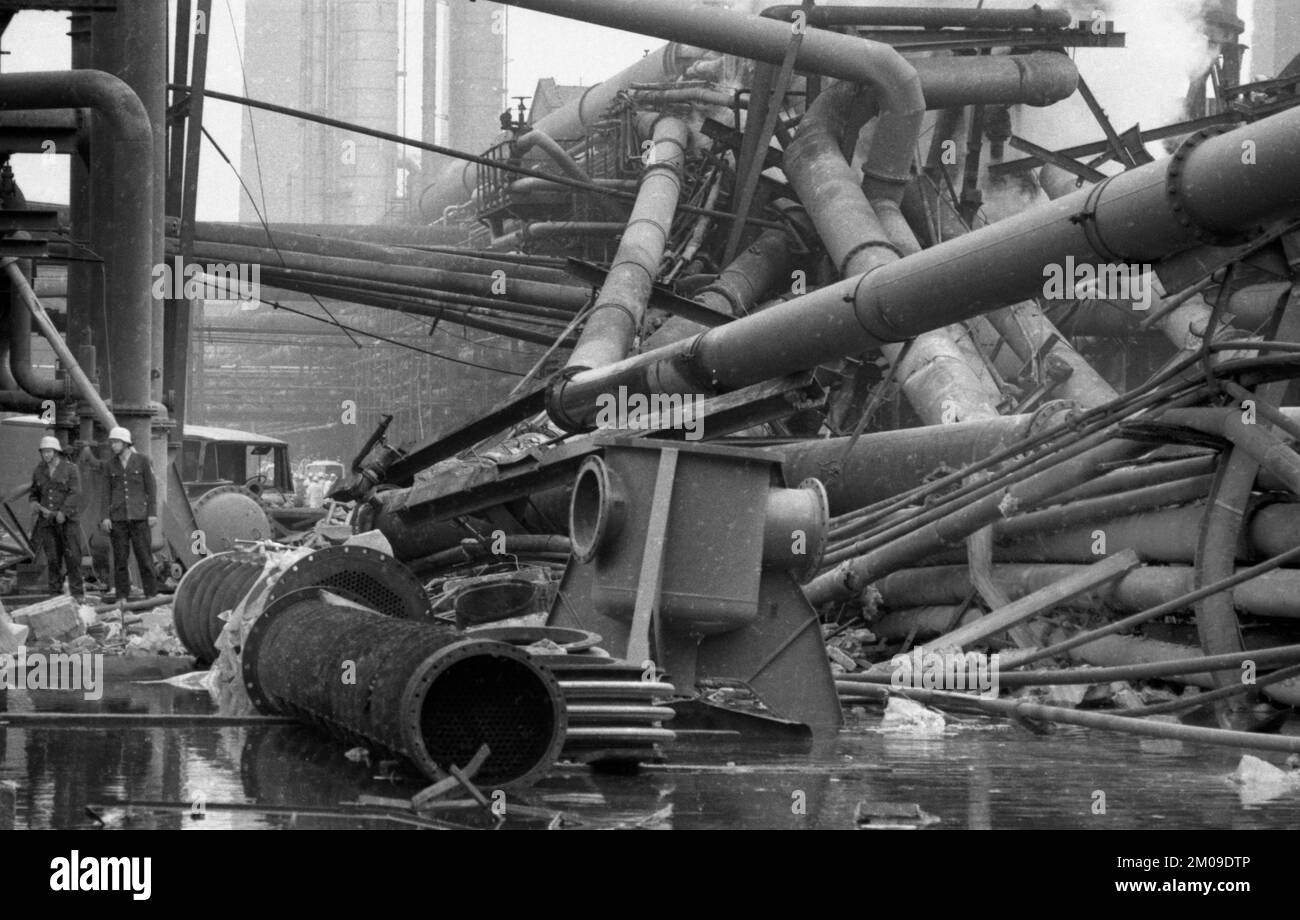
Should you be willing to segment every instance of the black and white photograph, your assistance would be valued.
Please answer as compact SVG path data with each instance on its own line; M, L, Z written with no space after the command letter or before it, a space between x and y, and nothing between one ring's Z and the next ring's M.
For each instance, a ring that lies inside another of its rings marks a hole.
M1300 0L7 0L0 0L0 829L55 831L19 848L35 867L17 889L153 902L201 863L225 874L222 836L107 835L120 830L615 830L1100 831L1075 869L1091 893L1148 903L1286 892L1278 845L1262 835L1179 837L1148 832L1300 829ZM1015 834L961 861L1012 887L1066 852ZM896 870L933 886L947 869L919 855ZM936 838L871 836L864 854ZM260 878L274 844L249 855Z

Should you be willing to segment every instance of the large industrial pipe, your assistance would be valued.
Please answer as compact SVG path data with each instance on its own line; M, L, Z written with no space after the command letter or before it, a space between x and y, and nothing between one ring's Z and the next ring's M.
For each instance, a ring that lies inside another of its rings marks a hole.
M780 65L791 43L793 25L711 6L700 6L681 0L662 0L653 4L634 0L502 0L504 4L692 45ZM916 74L909 63L890 46L833 33L817 31L804 33L795 62L796 69L873 85L881 95L884 111L919 115L924 106Z
M865 182L875 198L869 196L843 151L854 147L862 125L876 114L876 98L869 88L841 82L820 94L805 114L784 161L785 172L803 202L840 276L864 274L921 248L899 213L896 204L904 186L867 174ZM966 361L954 341L955 330L941 328L919 336L905 355L902 345L888 344L883 349L909 403L926 423L997 417L1002 394L982 366ZM870 150L874 152L892 133L882 121L877 127ZM907 137L905 143L909 159L916 137Z
M333 605L311 591L291 593L268 607L253 624L242 648L242 671L249 695L261 713L295 716L351 744L365 741L406 757L430 780L440 779L453 767L465 768L484 744L490 752L472 781L487 789L527 783L551 767L563 744L568 723L562 692L555 678L520 649L502 642L480 640L422 623L394 619L366 609Z
M150 236L151 265L159 265L164 256L165 181L167 132L168 0L133 0L118 7L116 35L122 49L119 69L115 72L135 94L144 108L152 128L152 146L149 153L154 180L150 188L137 190L137 194L148 197L151 211ZM162 400L163 366L166 359L164 343L164 298L155 298L151 300L150 343L151 402L160 405ZM150 439L151 457L156 470L165 469L167 457L164 438L158 437ZM165 493L165 477L160 477L160 495Z
M1148 609L1195 590L1194 568L1185 565L1140 566L1071 600L1068 605L1134 612ZM884 605L891 609L897 609L960 604L973 590L968 565L952 565L900 570L873 583ZM1300 618L1300 570L1278 568L1230 589L1232 603L1244 612L1267 617ZM1083 571L1083 564L1000 564L993 568L992 577L1012 601Z
M832 514L839 515L891 497L919 485L938 468L957 469L985 458L1035 433L1037 415L1018 415L985 420L863 434L856 441L847 437L803 441L771 450L783 456L783 470L787 481L798 482L808 478L820 478L826 485Z
M113 365L112 393L115 413L138 445L150 444L150 419L155 412L150 402L153 240L154 138L147 111L124 81L97 70L0 74L0 109L89 108L99 114L106 135L104 147L96 146L96 156L106 147L116 170L111 180L113 221L117 241L111 260L106 258L105 301L120 311L117 321L109 325L110 353L105 356Z
M762 298L782 280L793 280L789 272L796 256L789 232L782 230L765 230L715 278L695 295L694 301L720 313L738 316L748 315ZM671 316L647 340L647 344L655 348L699 333L705 327L679 316Z
M683 120L665 115L654 121L643 159L647 164L642 174L636 201L601 291L589 313L578 342L566 364L566 373L602 367L626 357L641 326L647 304L668 240L681 189L689 131Z
M10 343L6 335L0 333L0 411L25 412L38 412L42 407L43 401L20 387L9 370L9 355ZM0 332L8 324L0 322Z
M785 4L767 7L763 12L764 17L787 21L802 13L808 25L824 28L847 26L865 26L908 27L928 29L957 28L996 29L1063 29L1069 27L1073 18L1068 11L1059 9L1042 9L1036 5L1024 10L920 8L901 6L862 7L858 6L822 6L804 7L797 4Z

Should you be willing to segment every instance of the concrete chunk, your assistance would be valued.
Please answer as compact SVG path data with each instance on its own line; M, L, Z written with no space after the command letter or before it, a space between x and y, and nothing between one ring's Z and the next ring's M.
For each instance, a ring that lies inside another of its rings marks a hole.
M11 615L15 624L26 625L30 628L30 635L33 640L74 638L84 634L85 626L78 612L79 607L76 601L68 596L58 596L42 602L19 609Z

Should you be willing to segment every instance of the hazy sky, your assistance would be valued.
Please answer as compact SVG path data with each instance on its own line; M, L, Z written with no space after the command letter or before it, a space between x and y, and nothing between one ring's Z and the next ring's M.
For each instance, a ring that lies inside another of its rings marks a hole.
M661 41L521 10L507 9L509 95L531 95L538 78L553 76L561 83L591 85L635 62L647 50L662 46ZM69 69L70 57L66 12L19 12L4 35L0 68L7 72ZM241 48L245 4L273 2L277 0L214 0L210 36L209 88L242 95L242 79L236 46ZM201 158L199 219L232 220L238 217L238 199L242 192L229 166L205 143ZM14 170L29 199L67 202L68 157L20 155L13 157ZM240 109L228 103L208 102L205 112L205 125L238 168L240 151ZM405 6L413 33L406 46L413 58L421 52L417 26L422 0L388 0ZM414 69L407 91L407 126L414 133L420 95L418 70Z

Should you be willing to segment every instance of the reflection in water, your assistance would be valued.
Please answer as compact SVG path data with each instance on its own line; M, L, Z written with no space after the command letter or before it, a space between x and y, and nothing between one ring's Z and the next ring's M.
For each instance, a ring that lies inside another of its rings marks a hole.
M1300 826L1300 791L1248 808L1227 778L1241 757L1234 750L1187 745L1154 751L1138 738L1066 728L1041 736L1012 726L975 719L952 720L944 737L921 739L877 731L877 716L854 714L848 731L810 748L736 742L703 735L668 748L668 761L631 776L596 774L584 768L562 767L532 789L510 795L508 800L564 812L583 824L688 828L851 828L857 804L916 805L942 820L936 828L1278 828ZM97 827L85 805L128 800L168 801L184 806L201 796L209 802L249 802L286 808L335 807L368 796L406 800L425 784L418 776L347 759L343 746L297 726L98 729L25 726L0 730L0 779L17 781L19 827ZM0 693L0 707L10 711L211 712L207 696L162 684L110 682L102 701L86 702L77 693ZM390 823L337 816L209 812L200 821L184 813L108 810L109 826L168 828L269 827L388 827ZM480 815L466 811L441 815L459 823L473 823ZM1098 793L1104 794L1105 812L1097 811Z

